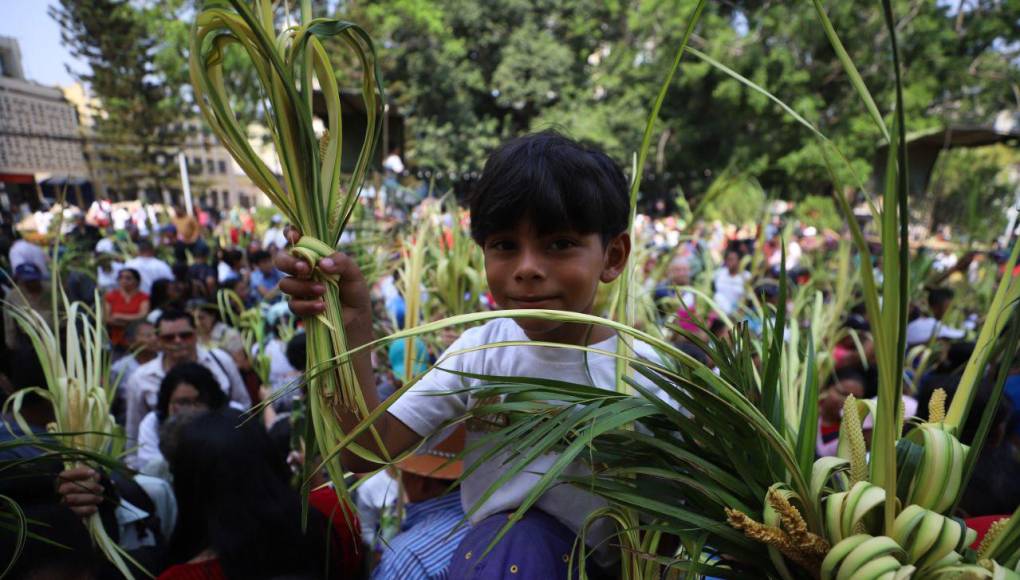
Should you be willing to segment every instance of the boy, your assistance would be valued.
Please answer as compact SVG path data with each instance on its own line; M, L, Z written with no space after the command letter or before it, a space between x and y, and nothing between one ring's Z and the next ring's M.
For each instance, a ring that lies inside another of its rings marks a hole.
M251 277L251 286L258 294L261 300L272 303L280 297L279 282L283 278L283 274L273 266L273 261L270 252L263 250L252 253L250 260L254 268Z
M503 309L553 309L591 314L599 282L610 283L622 273L632 246L627 230L629 207L627 183L620 169L603 153L589 150L556 133L546 132L511 140L490 157L470 202L472 238L483 248L488 285L495 302ZM520 520L484 560L478 560L511 511L519 507L542 473L555 462L556 455L545 455L508 482L471 517L472 528L452 559L451 578L565 578L570 551L581 524L602 502L581 490L564 484L548 490L524 519ZM615 359L602 355L585 355L577 350L525 346L481 350L447 358L441 368L502 376L539 376L613 389ZM453 392L478 383L435 368L374 423L391 456L407 449L477 403L467 392ZM549 341L615 351L617 338L611 329L536 319L498 319L466 331L446 352L455 353L480 345L513 340ZM338 253L319 261L322 272L339 275L347 336L352 348L372 340L369 288L351 258ZM281 290L292 296L291 309L300 316L313 316L323 311L323 284L309 279L310 265L279 252L276 259L279 269L294 276L281 281ZM484 464L462 483L461 494L465 511L475 505L490 485L506 471L502 455ZM379 404L367 351L354 360L369 410ZM352 454L343 455L344 466L354 471L369 471L379 467ZM593 546L606 538L611 530L595 528L588 535ZM346 430L356 425L355 417L339 417ZM368 435L358 442L373 450L378 449ZM641 356L655 357L647 346L636 345ZM574 464L566 473L583 475L583 467ZM468 430L468 446L483 434ZM469 467L482 452L474 452L464 459Z

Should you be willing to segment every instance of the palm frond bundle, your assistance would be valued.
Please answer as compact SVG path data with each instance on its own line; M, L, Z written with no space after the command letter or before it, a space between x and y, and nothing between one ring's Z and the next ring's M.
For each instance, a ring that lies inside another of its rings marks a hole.
M373 161L381 128L383 94L374 47L369 36L355 24L332 18L312 18L312 1L301 0L301 22L277 31L273 2L269 0L208 1L196 17L191 36L190 67L192 85L205 120L250 179L270 198L275 207L304 234L291 251L313 264L336 251L343 232L357 207L361 185ZM326 372L317 373L309 380L309 412L322 453L331 458L326 467L341 496L346 495L342 466L326 452L345 437L336 414L342 412L363 416L368 413L352 363L347 358ZM240 48L255 68L264 99L266 117L283 173L282 185L252 148L232 109L224 80L224 51ZM364 101L367 123L363 143L351 173L345 177L341 170L342 137L340 87L331 58L323 43L330 39L338 41L360 66L360 93ZM348 349L339 294L339 281L315 272L326 287L326 312L307 323L309 369ZM317 86L326 106L325 132L319 137L312 127L312 103Z

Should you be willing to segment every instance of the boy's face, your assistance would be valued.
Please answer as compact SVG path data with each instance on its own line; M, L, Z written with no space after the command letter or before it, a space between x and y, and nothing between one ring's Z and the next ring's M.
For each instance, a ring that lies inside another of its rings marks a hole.
M626 233L617 236L604 246L599 234L582 234L569 230L541 234L525 219L514 228L492 233L484 240L483 249L488 286L496 302L502 309L550 309L591 314L599 282L609 283L621 274L630 251L630 239ZM575 344L581 344L591 331L587 327L538 319L516 319L517 323L530 339Z

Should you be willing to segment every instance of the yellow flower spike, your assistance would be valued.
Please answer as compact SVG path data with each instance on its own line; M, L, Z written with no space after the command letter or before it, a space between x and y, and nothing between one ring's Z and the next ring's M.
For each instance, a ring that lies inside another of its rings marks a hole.
M849 474L851 486L867 479L868 471L866 446L863 435L863 430L856 399L853 395L849 395L844 402L841 432L849 443L849 452L850 470Z
M945 419L945 403L947 399L946 391L942 388L937 388L932 394L929 404L929 423L942 423Z

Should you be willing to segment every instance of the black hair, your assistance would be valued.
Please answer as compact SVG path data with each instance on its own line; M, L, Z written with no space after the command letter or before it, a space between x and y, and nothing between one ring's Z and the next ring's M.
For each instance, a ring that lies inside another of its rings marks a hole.
M127 273L131 274L134 278L136 282L141 283L141 276L138 270L134 268L122 268L119 273Z
M240 413L230 408L198 415L180 429L175 450L169 458L175 494L179 504L179 517L170 547L172 562L186 562L205 549L212 549L217 555L227 578L265 578L289 575L319 576L323 569L326 550L326 521L316 510L309 510L307 531L303 531L301 520L302 507L298 494L288 483L289 471L259 421L244 421Z
M620 168L601 151L587 148L554 131L544 131L514 139L504 144L488 158L481 177L469 198L472 237L480 246L491 233L512 228L526 219L542 234L568 228L582 234L599 233L604 244L627 229L630 206L627 182Z
M836 384L836 383L850 380L860 382L864 387L866 393L868 381L866 375L859 369L853 366L837 369L829 378L825 386L827 387Z
M169 416L169 403L175 389L182 384L190 384L198 391L200 400L211 410L216 410L226 406L228 399L211 371L200 363L186 362L171 368L161 382L159 390L156 409L158 418L162 421Z
M133 342L137 336L141 328L146 325L153 326L151 323L146 320L142 319L129 324L126 328L124 334L124 338L127 342L129 344Z
M177 262L171 268L175 281L186 282L190 281L189 268L188 264L184 262Z
M952 289L939 287L940 288L932 288L928 294L928 301L929 307L934 307L949 302L954 298L955 294Z
M243 254L240 250L232 249L223 250L222 261L232 268L237 266L243 261Z
M14 549L17 545L16 531L6 526L0 526L0 562L13 562L13 566L8 572L10 578L74 578L83 579L99 577L102 562L85 527L80 524L82 520L67 507L54 501L36 502L19 501L19 506L27 520L26 526L28 534L22 552L15 560Z
M288 343L286 349L286 357L288 361L294 368L303 372L306 370L307 362L307 338L305 332L301 332L296 334Z
M270 253L264 250L259 250L251 254L249 258L251 265L255 265L265 260L271 259L272 257Z
M150 307L152 310L161 309L169 302L169 291L172 280L166 279L159 279L152 283L150 291Z
M147 239L142 239L137 242L136 246L139 253L146 252L150 252L154 251L154 247L151 241Z
M191 315L184 311L175 309L168 309L163 311L156 324L157 332L160 325L164 322L170 322L178 320L187 320L193 329L195 325Z

